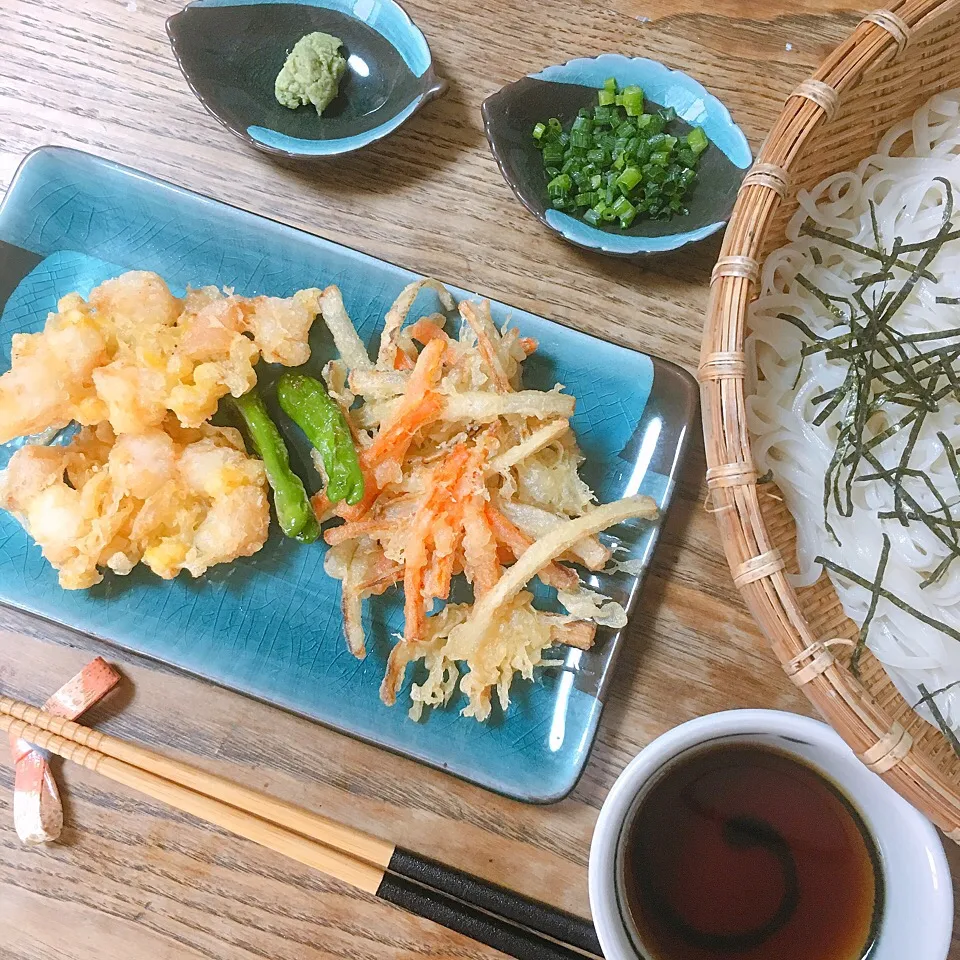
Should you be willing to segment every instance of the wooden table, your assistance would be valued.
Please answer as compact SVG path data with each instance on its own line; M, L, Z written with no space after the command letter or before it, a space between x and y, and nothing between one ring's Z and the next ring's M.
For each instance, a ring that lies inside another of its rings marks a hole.
M855 0L715 0L706 15L701 0L486 0L416 0L407 6L428 36L450 92L383 144L317 169L299 169L247 150L203 110L183 81L165 38L164 21L180 0L0 0L0 186L5 187L25 153L45 143L71 144L529 310L695 367L715 243L640 266L581 252L546 233L517 203L497 172L483 136L478 104L503 83L548 64L611 50L654 57L694 74L727 104L756 149L790 91L856 23ZM575 911L587 912L587 853L598 809L620 770L650 739L694 715L755 705L809 713L807 703L786 681L731 584L712 519L703 511L703 452L696 444L631 630L591 762L571 798L548 808L521 805L182 674L9 610L0 610L0 689L37 703L98 652L124 671L124 689L91 718L105 731L200 757L203 765ZM495 957L492 951L342 887L292 863L112 787L76 768L60 773L68 823L61 842L44 850L21 847L11 826L11 769L0 764L0 957L74 960L307 958ZM956 878L960 879L960 850L950 848Z

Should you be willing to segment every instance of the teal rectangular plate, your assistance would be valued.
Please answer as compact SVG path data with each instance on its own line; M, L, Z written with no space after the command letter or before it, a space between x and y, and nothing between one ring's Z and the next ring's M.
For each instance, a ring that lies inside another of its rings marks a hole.
M619 649L628 632L601 628L592 651L565 650L564 666L538 669L534 682L516 681L506 713L497 708L485 725L460 715L461 697L416 723L407 718L409 682L394 708L385 707L377 696L393 634L402 628L402 596L398 590L364 603L369 655L362 662L349 655L342 636L339 583L324 574L322 545L301 546L274 531L263 550L251 558L214 568L203 578L162 581L141 567L128 577L111 575L89 591L67 592L16 520L3 512L0 516L0 602L47 618L289 710L522 801L556 802L571 792L588 758ZM46 146L25 158L0 206L0 238L46 257L20 284L0 318L0 369L8 369L11 333L39 330L60 296L75 289L85 295L98 283L124 269L156 270L181 295L188 284L231 286L241 295L288 296L300 288L337 283L362 337L371 344L393 299L415 275L399 267L75 150ZM491 304L498 326L508 320L541 344L526 366L525 385L548 389L558 382L578 398L574 426L586 460L581 473L603 502L637 492L648 493L666 512L697 408L696 388L690 376L673 365L499 303ZM641 558L645 571L660 529L657 524L620 528L622 557ZM632 609L643 578L624 573L586 576L588 582ZM332 341L319 321L312 335L314 369L333 356ZM418 301L412 315L436 309L429 292ZM16 442L0 449L0 469L8 461ZM550 591L537 588L541 604L556 602ZM305 464L308 451L298 445L294 453ZM474 295L451 286L458 299Z

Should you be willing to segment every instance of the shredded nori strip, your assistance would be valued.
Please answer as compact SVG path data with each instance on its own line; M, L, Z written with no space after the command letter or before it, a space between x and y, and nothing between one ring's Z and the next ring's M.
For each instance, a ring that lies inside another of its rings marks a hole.
M875 243L878 250L883 248L882 236L879 227L876 212L876 206L873 199L868 199L868 206L870 215L871 225Z
M951 745L957 756L960 757L960 741L952 729L947 723L943 715L935 701L934 696L930 694L924 684L920 683L918 687L923 699L929 708L938 726Z
M923 704L931 701L937 697L960 685L960 679L950 683L943 687L925 694L913 705L913 709L915 709Z
M960 641L960 632L946 624L916 609L884 587L873 583L865 578L825 557L819 556L814 560L833 572L870 591L875 590L881 598L887 600L916 619L944 633L955 640Z
M800 233L819 239L827 240L836 245L881 261L885 260L883 253L849 240L811 226L806 222L800 227ZM903 269L912 270L914 266L907 261L898 259L892 264ZM900 247L900 252L911 252L925 247L926 243L919 245L908 245ZM947 236L944 241L960 238L960 230L954 235ZM924 279L936 280L933 274L925 271Z
M893 324L920 281L939 282L930 266L945 244L960 239L960 230L953 228L954 196L950 182L937 176L945 191L941 225L929 240L907 244L898 236L885 248L873 202L869 202L874 248L804 222L799 233L849 250L874 261L878 267L852 279L849 297L830 294L800 272L795 283L814 296L830 317L850 328L822 336L796 315L782 312L777 316L795 327L805 339L796 382L800 382L805 359L819 353L827 361L847 364L843 384L821 392L810 400L817 409L813 424L829 424L835 448L824 476L822 507L825 527L832 539L840 544L830 516L850 517L854 509L854 484L873 481L889 485L893 498L892 508L877 512L878 521L923 525L948 553L920 584L924 588L942 578L960 554L960 453L941 430L937 435L958 490L950 500L933 482L927 472L913 466L914 453L928 418L948 396L960 400L960 327L906 334ZM872 581L823 556L815 559L828 570L870 592L870 600L850 663L852 672L859 677L861 659L881 598L954 640L960 641L960 631L911 606L884 584L891 546L890 535L883 533L883 544L875 575ZM895 465L886 468L879 458L881 446L895 439L898 444ZM814 265L821 266L825 255L820 244L808 248ZM960 305L960 297L936 296L938 304ZM960 745L939 717L938 721L959 754ZM938 712L932 696L921 689L936 718Z
M871 593L871 598L868 610L860 629L856 645L851 657L850 669L859 680L860 676L860 661L866 645L869 628L875 614L880 597L880 591L889 555L891 543L889 537L884 533L881 553Z
M804 287L816 297L820 303L838 319L842 320L843 318L836 303L841 302L849 308L849 304L845 297L828 294L815 285L801 274L798 274L796 279L799 284Z

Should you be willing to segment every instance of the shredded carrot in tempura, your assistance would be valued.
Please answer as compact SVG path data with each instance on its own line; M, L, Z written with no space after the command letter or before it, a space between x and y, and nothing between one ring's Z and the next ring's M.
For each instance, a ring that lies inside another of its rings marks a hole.
M487 302L456 304L435 282L419 281L407 287L386 316L375 365L356 352L356 338L343 328L344 316L337 300L337 330L350 351L340 352L350 393L338 393L358 446L366 492L358 505L332 505L322 493L313 498L320 519L341 518L344 522L325 531L328 572L342 581L345 633L351 650L360 657L366 652L360 606L364 599L402 583L404 627L390 654L380 696L386 704L395 703L409 663L421 660L429 677L411 687L412 715L418 718L424 706L447 703L463 678L468 714L485 720L494 690L504 709L514 675L530 676L548 648L559 643L589 649L597 629L594 621L536 608L530 591L515 593L494 618L496 628L484 642L465 644L454 639L470 626L473 605L449 602L456 578L463 574L477 604L498 594L512 565L530 557L544 535L594 510L592 493L577 473L581 458L569 422L574 408L565 395L523 389L522 365L539 345L514 329L497 330ZM563 544L533 574L586 611L592 598L613 602L583 589L577 571L560 560L609 558L610 552L592 535ZM458 310L462 321L458 337L445 330L447 315L437 312L404 323L423 285L436 290L446 313Z

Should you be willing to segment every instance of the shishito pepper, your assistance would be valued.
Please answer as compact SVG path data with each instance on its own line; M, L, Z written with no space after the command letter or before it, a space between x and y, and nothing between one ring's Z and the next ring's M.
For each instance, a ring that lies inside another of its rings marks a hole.
M302 481L290 466L289 455L285 442L259 394L255 389L234 401L245 423L253 448L263 461L269 482L274 494L274 503L279 523L286 535L304 543L314 542L319 535L319 526Z
M351 505L359 504L364 494L364 480L351 432L344 416L337 403L330 398L321 382L311 377L299 374L287 373L282 376L278 385L278 398L282 409L297 424L320 455L327 481L326 496L332 504L344 500Z

